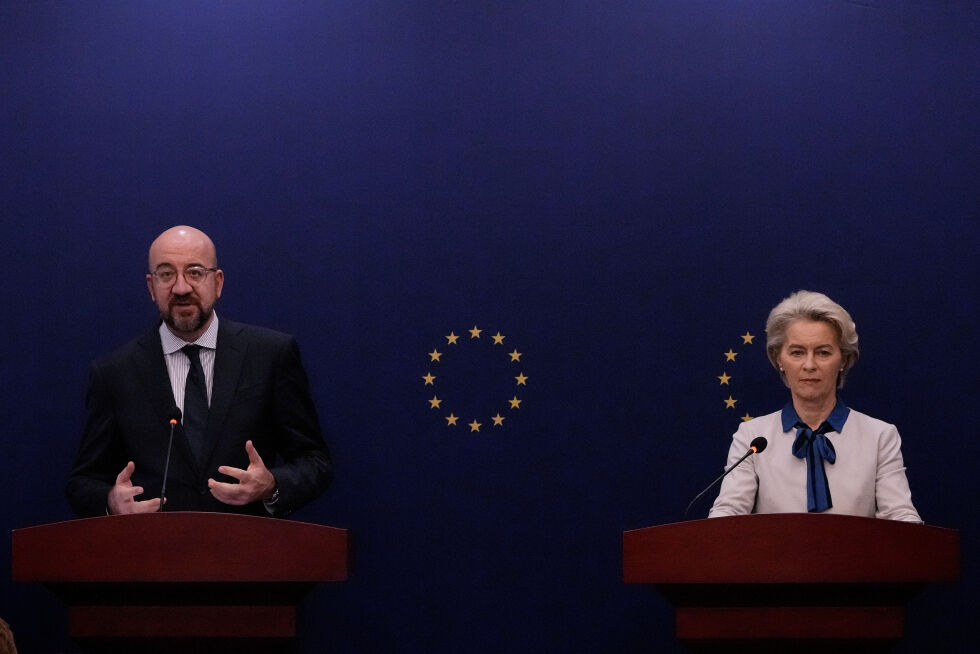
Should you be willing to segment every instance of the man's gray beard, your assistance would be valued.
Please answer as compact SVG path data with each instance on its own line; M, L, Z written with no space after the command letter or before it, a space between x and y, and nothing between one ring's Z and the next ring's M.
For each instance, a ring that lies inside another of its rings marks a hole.
M174 316L174 307L171 307L164 317L164 321L172 331L178 334L190 334L195 332L205 324L213 313L213 307L204 308L197 306L198 311L196 316L185 318L179 318Z

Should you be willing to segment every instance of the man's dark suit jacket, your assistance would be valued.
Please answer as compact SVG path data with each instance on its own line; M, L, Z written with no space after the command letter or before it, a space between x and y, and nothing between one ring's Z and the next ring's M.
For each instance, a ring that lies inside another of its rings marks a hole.
M218 466L249 467L244 443L250 439L276 480L279 493L274 515L285 515L316 498L328 486L333 476L329 451L324 442L295 339L287 334L221 319L219 323L211 401L201 464L195 460L180 424L176 427L167 483L165 511L216 511L269 515L261 501L240 507L223 504L212 496L206 484L209 477L228 482L236 481L217 472ZM119 473L131 459L136 463L132 483L145 489L137 501L159 497L167 453L171 415L176 406L157 328L92 364L86 404L86 420L78 455L67 484L67 495L73 510L81 516L106 515L108 493Z

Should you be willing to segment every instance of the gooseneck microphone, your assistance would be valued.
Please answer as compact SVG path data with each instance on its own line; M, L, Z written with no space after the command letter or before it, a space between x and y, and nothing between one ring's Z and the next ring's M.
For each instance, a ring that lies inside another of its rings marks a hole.
M159 511L163 511L166 496L165 493L174 434L175 427L180 421L182 417L179 407L173 406L169 412L170 417L169 422L170 426L167 453L160 496L161 502Z
M729 467L716 479L690 502L687 507L684 514L684 520L688 520L688 515L691 509L697 501L716 485L726 476L746 459L750 455L764 451L768 443L766 438L759 436L752 440L748 451L737 461Z

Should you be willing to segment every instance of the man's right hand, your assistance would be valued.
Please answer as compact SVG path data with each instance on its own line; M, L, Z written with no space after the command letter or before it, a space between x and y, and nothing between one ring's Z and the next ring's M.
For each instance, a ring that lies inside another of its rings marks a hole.
M135 469L135 463L130 461L126 466L117 476L115 484L108 494L108 508L111 515L155 512L159 511L161 504L160 498L142 501L137 501L133 499L144 492L143 488L132 484L131 477Z

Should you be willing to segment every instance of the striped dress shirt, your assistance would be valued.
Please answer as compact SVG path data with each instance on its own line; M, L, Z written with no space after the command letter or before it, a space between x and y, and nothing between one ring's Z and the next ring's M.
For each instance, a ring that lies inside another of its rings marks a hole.
M190 362L187 356L181 349L189 343L173 334L165 323L161 323L159 330L166 364L176 404L183 414L184 408L184 397L186 381L190 366ZM193 343L201 346L199 354L206 381L207 394L210 405L212 393L218 325L218 318L215 312L211 323L205 332Z

